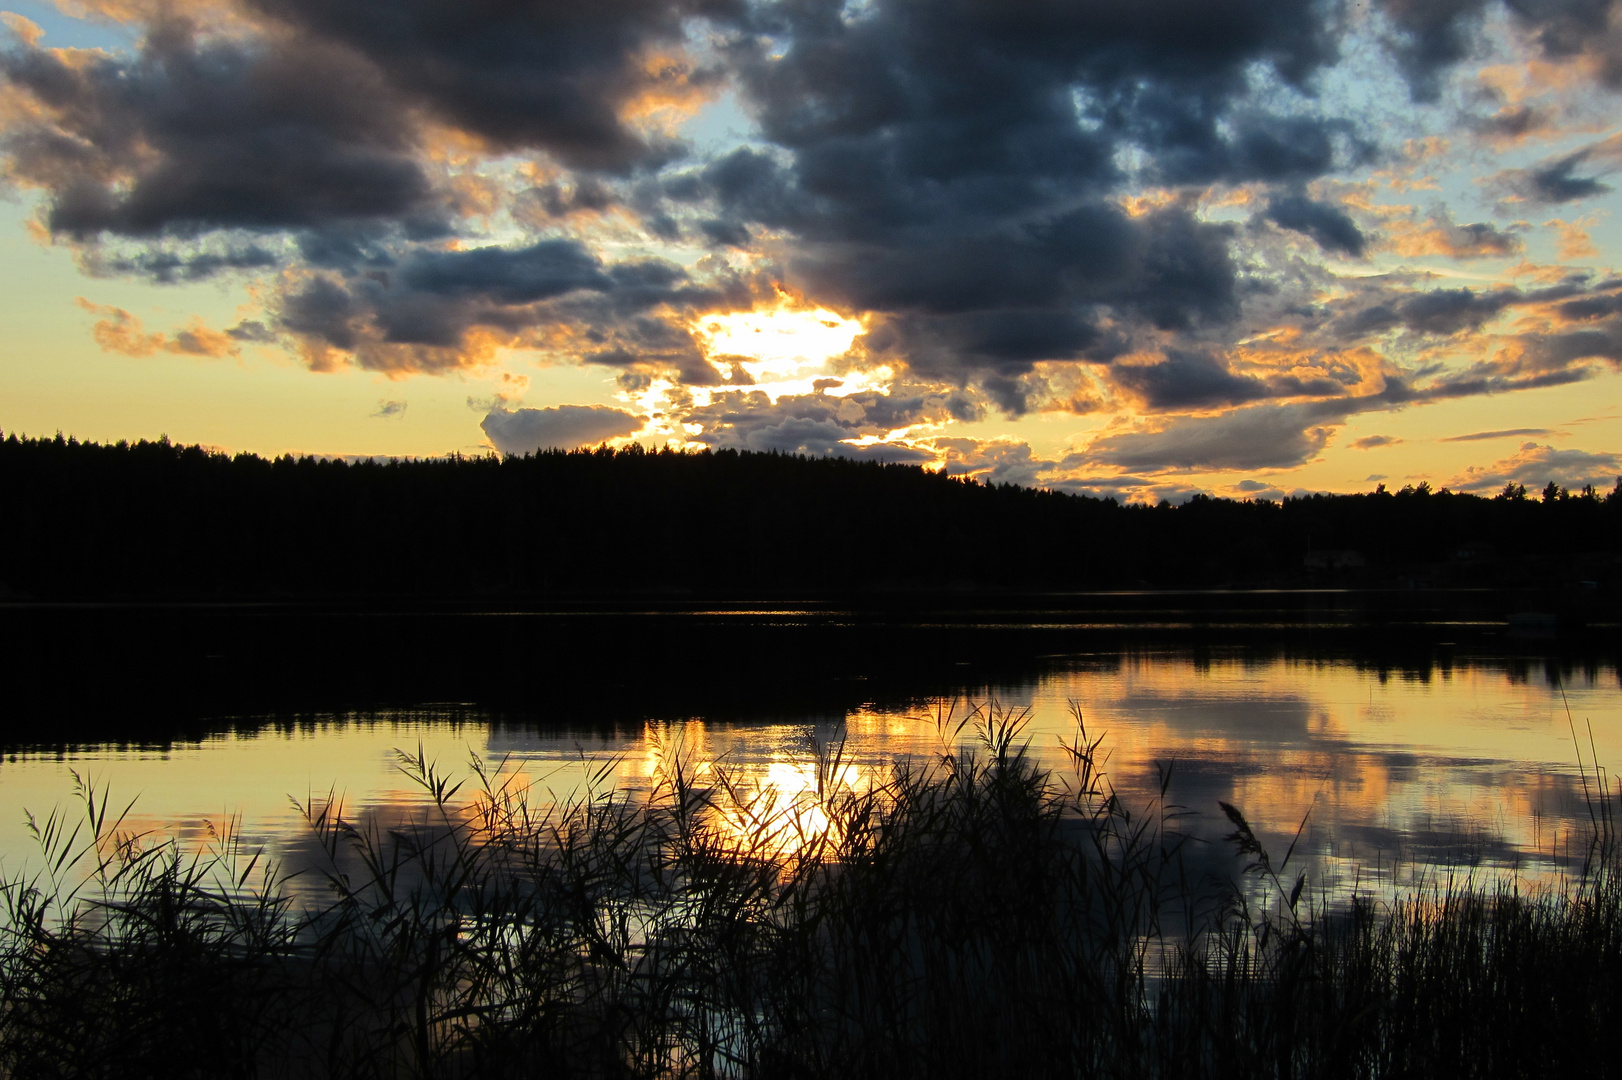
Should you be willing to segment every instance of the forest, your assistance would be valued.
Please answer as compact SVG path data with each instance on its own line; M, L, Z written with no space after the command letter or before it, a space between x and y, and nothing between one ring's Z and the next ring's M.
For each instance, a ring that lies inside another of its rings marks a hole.
M398 598L756 597L987 591L995 593L1147 588L1535 586L1609 590L1622 570L1622 478L1611 491L1507 488L1494 498L1418 487L1254 502L1198 496L1183 504L1147 505L956 478L914 466L748 452L550 451L530 456L359 461L221 453L162 440L112 444L10 435L0 439L0 597L15 601L280 600Z

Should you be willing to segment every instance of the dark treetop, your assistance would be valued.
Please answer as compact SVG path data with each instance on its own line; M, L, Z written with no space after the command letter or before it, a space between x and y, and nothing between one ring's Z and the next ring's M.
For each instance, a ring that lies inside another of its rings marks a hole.
M0 442L0 595L20 600L614 597L631 595L752 596L948 590L1035 591L1102 588L1421 584L1610 587L1622 568L1622 481L1609 493L1507 490L1493 498L1419 488L1253 502L1197 497L1182 506L1152 506L952 478L913 466L744 452L549 451L530 456L358 462L216 453L163 440L111 445L11 436Z

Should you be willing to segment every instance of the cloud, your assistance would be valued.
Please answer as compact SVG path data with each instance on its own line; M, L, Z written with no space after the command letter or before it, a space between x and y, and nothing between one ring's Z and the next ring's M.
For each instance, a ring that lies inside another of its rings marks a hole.
M125 309L95 304L81 297L76 301L79 306L99 317L92 327L92 337L104 351L135 357L150 356L160 352L182 355L215 358L236 354L240 351L232 336L209 328L196 318L189 327L173 331L167 335L157 332L147 332L141 319Z
M1393 31L1389 45L1417 100L1432 101L1440 95L1442 78L1450 68L1482 50L1482 29L1494 5L1488 0L1380 0L1379 6ZM1622 44L1614 27L1611 0L1573 0L1548 3L1535 0L1511 0L1503 6L1513 26L1534 44L1536 57L1553 64L1571 64L1596 73L1601 83L1612 88L1622 83Z
M327 5L284 0L218 4L207 23L120 7L111 17L145 20L139 46L131 54L42 48L36 35L20 35L0 55L6 121L1 144L10 180L43 193L42 228L75 248L93 273L144 276L165 283L226 273L275 274L263 289L270 325L258 342L288 342L317 370L348 362L385 371L441 371L485 364L499 347L536 346L550 327L567 327L566 337L649 338L646 310L671 301L681 270L658 258L605 261L571 236L500 245L459 243L470 190L497 182L454 169L446 161L529 148L568 165L618 174L667 161L676 145L639 119L650 110L693 106L714 93L716 73L697 70L684 53L691 18L725 23L742 9L706 0L617 0L584 19L561 7L449 10L436 3ZM608 206L615 196L602 179L570 177L568 208L555 181L533 188L553 210ZM701 381L708 374L689 342L681 357L651 357ZM549 299L585 291L601 300L569 311L544 310ZM484 215L501 208L502 191L475 201Z
M852 430L835 421L804 416L787 416L774 418L762 418L763 422L752 422L747 427L734 425L703 441L719 448L765 451L812 456L834 456L894 463L922 464L933 463L936 454L926 449L888 442L858 443Z
M1485 4L1480 0L1384 0L1380 5L1394 32L1390 46L1401 69L1408 80L1415 98L1422 101L1434 100L1440 92L1439 77L1448 68L1471 55L1482 20Z
M1478 291L1470 288L1417 290L1377 285L1350 298L1328 324L1329 333L1337 341L1349 343L1400 328L1414 334L1445 336L1477 331L1506 311L1522 304L1548 301L1550 294L1527 294L1516 288L1502 288ZM1572 295L1572 291L1562 290L1561 295Z
M644 420L621 410L600 406L561 405L545 408L493 409L480 424L493 446L503 454L522 455L548 449L569 449L601 443L609 439L629 435L642 428Z
M1389 280L1367 279L1344 297L1315 310L1300 339L1325 350L1344 349L1379 339L1397 329L1405 332L1384 344L1386 355L1380 362L1382 377L1401 384L1393 393L1409 395L1421 375L1429 379L1423 394L1429 400L1566 384L1592 376L1596 360L1622 367L1622 280L1594 280L1583 270L1541 288L1451 289L1411 290L1403 274ZM1389 363L1411 348L1433 348L1426 339L1452 338L1447 347L1476 358L1464 365L1443 361L1409 376ZM1499 319L1512 311L1519 317L1506 327Z
M1580 200L1608 193L1613 189L1598 178L1622 166L1622 136L1614 135L1606 139L1555 157L1528 168L1502 170L1489 179L1489 186L1511 201L1525 201L1543 205L1551 205ZM1576 174L1582 169L1594 169L1598 175L1582 176Z
M1374 392L1284 403L1270 402L1245 406L1216 416L1187 415L1158 418L1126 430L1107 431L1060 464L1066 469L1105 465L1133 472L1248 470L1294 467L1310 461L1325 448L1335 429L1353 415L1401 409L1410 405L1577 382L1590 376L1586 368L1564 369L1532 374L1510 374L1489 367L1442 376L1419 387L1393 374L1387 374L1382 387Z
M944 458L943 468L950 475L972 477L984 483L995 484L1009 483L1024 486L1046 486L1041 475L1052 470L1056 463L1036 457L1028 443L1009 440L992 440L986 441L958 438L936 438L931 444Z
M1448 486L1461 491L1484 492L1495 491L1510 483L1523 484L1530 490L1541 488L1551 481L1574 491L1588 484L1607 488L1622 470L1622 454L1573 450L1558 450L1551 446L1528 441L1513 455L1486 467L1472 467L1449 482Z
M1310 407L1266 404L1247 407L1216 417L1181 417L1142 429L1103 435L1093 440L1072 463L1101 464L1128 470L1242 470L1295 467L1317 455L1326 445L1333 428L1317 421L1320 415Z
M1599 257L1600 253L1587 228L1595 223L1591 218L1585 218L1578 221L1567 221L1556 218L1543 223L1545 227L1557 229L1558 238L1557 251L1562 260L1590 259Z
M722 23L741 9L708 0L619 0L594 6L588 19L564 5L451 5L414 0L398 3L255 0L218 6L228 33L206 31L182 16L159 12L150 19L135 55L49 50L23 37L0 60L0 76L33 107L6 134L13 175L48 192L50 230L83 240L105 233L144 237L220 229L293 230L375 225L419 234L448 232L450 206L422 153L436 121L495 151L543 150L571 166L619 171L670 156L672 147L639 131L626 115L651 96L673 103L707 96L716 76L698 72L681 56L688 18L707 16Z
M377 411L371 414L372 418L393 419L402 418L406 411L408 403L403 400L381 400Z
M1211 489L1161 477L1144 477L1129 475L1107 476L1088 476L1084 475L1053 480L1043 485L1049 489L1125 503L1140 503L1155 505L1163 501L1175 504L1185 503L1197 495L1211 495Z
M1438 256L1463 260L1519 255L1525 248L1524 241L1514 233L1488 222L1456 223L1446 209L1435 211L1425 222L1395 222L1388 226L1388 247L1397 254L1409 257Z
M225 334L234 340L260 344L272 344L278 341L277 335L258 320L245 320L235 325L226 329Z
M723 27L743 17L744 5L723 0L610 0L593 4L588 13L566 4L446 5L428 0L360 0L341 4L324 0L252 0L252 9L285 25L303 41L330 43L363 63L396 99L395 112L421 106L438 120L480 138L496 150L542 149L572 167L618 171L668 155L671 150L639 129L632 119L642 105L693 105L708 97L720 73L701 70L682 54L689 23L703 19Z
M1417 294L1400 305L1397 310L1398 318L1410 329L1417 332L1444 335L1476 329L1522 298L1518 291L1509 289L1478 293L1468 288L1454 289L1437 289Z
M1553 130L1550 118L1545 111L1523 103L1504 105L1493 114L1477 121L1474 126L1476 131L1494 144L1513 145L1535 135L1546 134Z
M1302 110L1280 116L1250 98L1246 80L1260 70L1298 86L1336 56L1335 29L1314 3L1274 0L1181 9L1174 21L1108 5L1026 7L1016 16L993 5L913 5L879 1L855 18L828 21L815 5L777 8L772 45L738 54L741 91L757 110L763 135L779 152L750 147L667 179L662 190L672 218L693 217L712 244L747 245L760 235L792 236L782 264L791 283L822 302L874 315L869 345L926 377L982 385L1011 414L1025 407L1013 383L1039 363L1105 359L1131 328L1180 332L1231 324L1241 307L1231 228L1170 204L1139 216L1125 213L1110 195L1125 179L1117 155L1135 147L1156 179L1175 184L1257 180L1297 185L1364 153L1351 122Z
M1170 350L1164 359L1150 365L1114 367L1111 374L1117 384L1139 395L1149 407L1157 409L1182 408L1228 404L1241 404L1269 396L1268 388L1258 379L1232 374L1219 359L1210 355Z
M861 392L835 397L822 392L780 396L774 401L763 391L733 390L714 393L708 405L685 409L679 414L682 423L701 425L703 431L692 440L716 449L739 449L823 456L830 455L874 460L935 463L935 451L906 445L889 437L892 433L914 425L943 421L969 404L956 395Z
M246 343L289 349L316 371L351 365L388 374L488 374L510 357L590 365L629 394L670 386L658 422L693 444L948 462L981 476L1058 479L1019 441L940 442L947 423L1044 412L1139 408L1149 416L1094 443L1102 462L1140 473L1190 462L1308 460L1350 411L1574 381L1622 354L1622 316L1589 278L1548 289L1443 288L1416 272L1340 277L1324 257L1427 256L1472 260L1520 255L1525 223L1457 222L1449 210L1378 207L1352 174L1386 176L1405 132L1374 121L1394 91L1372 75L1349 97L1342 82L1367 70L1371 27L1421 100L1479 47L1486 0L1380 0L1372 23L1338 0L1239 0L1224 4L1008 4L881 0L849 5L733 0L606 0L585 14L568 4L447 5L436 0L211 0L200 4L98 3L96 16L124 23L131 48L57 51L21 21L0 56L0 150L9 184L34 192L42 238L70 248L86 273L180 283L224 276L249 287L259 307L221 334L200 324L154 334L123 309L98 309L92 334L115 352L229 355ZM859 318L866 332L830 375L871 375L889 391L845 395L748 393L742 366L706 356L693 326L707 314L790 303ZM1610 26L1586 0L1548 5L1519 0L1500 10L1547 65L1589 63ZM1600 191L1622 145L1610 138L1500 176L1505 195L1556 203ZM534 447L533 431L572 442L576 414L520 409L505 391L478 401L496 446ZM708 148L681 141L677 121L724 94L749 127ZM1515 139L1556 112L1500 96L1483 133ZM1465 358L1431 367L1444 344Z
M49 201L44 221L52 232L83 240L106 232L137 237L186 236L217 229L297 229L338 223L420 221L427 225L437 215L430 180L416 159L408 115L372 71L319 41L260 40L255 48L227 39L206 39L185 21L169 20L151 26L134 57L92 52L67 53L21 44L0 55L0 71L12 94L24 94L33 106L27 119L7 130L6 147L14 177L45 190Z
M1116 206L1102 203L1069 208L1042 219L973 226L950 218L924 224L912 235L885 237L889 229L877 221L850 221L852 239L803 242L791 264L792 280L836 308L878 313L867 336L870 353L901 358L918 374L952 381L1019 377L1040 362L1106 358L1114 340L1099 324L1097 312L1107 310L1124 323L1174 331L1226 324L1238 315L1237 276L1229 246L1231 228L1199 221L1184 208L1168 208L1135 219Z
M1622 364L1622 317L1610 316L1592 321L1589 327L1556 332L1524 334L1520 339L1521 352L1520 367L1527 370L1557 372L1586 361L1600 359L1610 361L1613 365Z
M1250 499L1254 501L1281 501L1285 496L1285 491L1270 482L1247 479L1234 484L1234 488L1240 497Z
M1516 428L1499 430L1477 432L1439 439L1443 442L1461 442L1482 441L1510 437L1543 437L1552 433L1547 429L1539 428Z
M1405 441L1397 437L1382 435L1370 435L1353 440L1349 445L1355 449L1366 450L1396 445Z
M1264 216L1277 225L1309 236L1326 251L1358 257L1363 255L1368 240L1350 216L1342 209L1327 203L1312 200L1300 192L1271 198Z
M1579 152L1564 157L1539 168L1512 171L1502 174L1501 184L1509 192L1528 201L1544 204L1555 204L1578 200L1609 193L1613 188L1594 177L1573 176L1576 169L1588 160L1586 154Z
M421 249L402 254L386 273L346 265L290 280L271 303L275 328L304 343L313 366L330 365L332 354L352 355L361 366L384 371L437 371L484 364L498 348L546 345L590 361L624 366L641 360L678 369L686 381L715 382L719 376L702 359L689 332L655 309L716 303L725 292L695 286L682 266L648 256L608 263L576 239L549 239L514 248L491 245L451 250Z

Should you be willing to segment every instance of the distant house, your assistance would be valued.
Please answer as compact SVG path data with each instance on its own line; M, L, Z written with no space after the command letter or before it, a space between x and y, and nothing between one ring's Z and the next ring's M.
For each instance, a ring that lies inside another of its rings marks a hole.
M1310 570L1340 570L1360 568L1366 566L1366 560L1362 553L1354 550L1340 549L1325 549L1307 553L1304 557L1304 565Z

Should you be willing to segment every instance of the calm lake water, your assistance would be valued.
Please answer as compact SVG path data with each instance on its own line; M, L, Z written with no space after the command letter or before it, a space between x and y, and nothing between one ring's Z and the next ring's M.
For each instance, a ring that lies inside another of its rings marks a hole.
M74 699L58 653L34 655L22 677L45 669L76 720L56 719L46 675L12 715L10 744L0 765L0 862L8 876L36 860L24 818L70 802L75 773L133 806L131 826L196 839L236 814L244 834L275 852L294 855L308 839L298 805L339 793L352 815L398 816L421 804L395 753L418 750L459 776L470 758L513 770L562 799L578 791L585 770L606 764L620 789L646 790L662 749L731 768L735 777L791 794L810 782L812 743L844 739L853 782L941 752L939 716L989 702L1027 716L1026 738L1044 764L1059 770L1078 709L1090 734L1104 736L1108 777L1130 805L1148 803L1169 767L1168 799L1196 813L1194 830L1219 839L1218 800L1237 804L1281 853L1303 818L1314 883L1330 890L1438 874L1543 877L1564 871L1589 826L1583 771L1622 769L1622 683L1605 633L1576 648L1510 638L1505 622L1480 611L1423 611L1350 620L1332 603L1308 617L1254 597L1234 611L1210 604L1138 605L1133 615L1005 611L940 618L851 618L822 609L742 610L556 617L457 612L446 622L303 615L293 622L242 621L158 632L163 650L126 635L151 614L123 613L97 629L101 639L131 642L113 678L93 699ZM164 732L162 685L192 686L220 662L228 666L206 700L175 692L189 711ZM384 665L367 687L308 674L322 664L330 671ZM411 683L436 656L463 681ZM460 690L454 701L410 700L410 691ZM293 686L294 704L274 698L276 686ZM247 708L222 709L239 686ZM378 692L404 683L405 701ZM347 641L351 665L330 655Z

